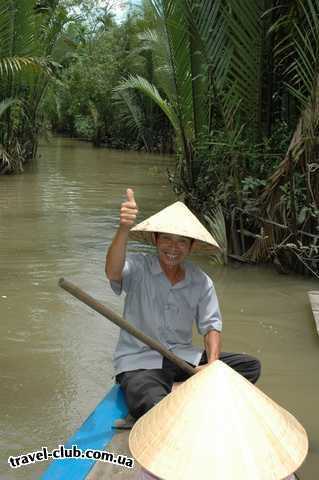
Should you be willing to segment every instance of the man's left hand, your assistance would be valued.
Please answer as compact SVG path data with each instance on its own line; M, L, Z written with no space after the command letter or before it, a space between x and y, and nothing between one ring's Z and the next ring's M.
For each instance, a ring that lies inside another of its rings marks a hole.
M210 362L202 365L200 365L196 367L195 368L196 372L198 372L206 368L214 362L216 360L214 360Z

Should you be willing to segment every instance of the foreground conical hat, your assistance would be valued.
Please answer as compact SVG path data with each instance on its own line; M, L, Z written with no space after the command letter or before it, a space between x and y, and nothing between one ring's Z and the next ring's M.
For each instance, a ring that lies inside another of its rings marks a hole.
M281 480L297 470L305 458L308 448L307 434L301 424L288 412L273 401L243 377L221 361L217 361L196 374L167 396L136 422L130 434L129 443L131 453L143 468L160 478L166 480Z
M215 253L219 246L213 237L192 212L183 203L178 201L148 218L131 229L129 234L130 238L141 241L145 243L152 243L152 233L155 232L167 233L189 237L197 240L192 251L204 251L208 253Z

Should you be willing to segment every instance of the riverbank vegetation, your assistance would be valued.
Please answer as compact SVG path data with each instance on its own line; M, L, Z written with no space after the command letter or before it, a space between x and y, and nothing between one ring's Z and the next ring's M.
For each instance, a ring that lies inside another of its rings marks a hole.
M121 23L113 16L110 1L98 7L94 0L20 0L0 1L0 34L4 41L0 43L0 73L2 81L0 102L0 173L20 171L24 163L36 155L38 137L44 126L57 133L92 141L93 145L176 154L176 168L168 174L172 187L219 238L231 256L239 261L252 262L272 261L280 271L293 270L318 276L319 252L319 150L318 140L319 102L319 0L148 0L130 8Z
M43 114L42 103L47 93L50 80L54 78L61 67L61 59L58 53L59 47L62 43L63 30L68 20L67 10L57 1L0 0L0 76L1 80L0 89L0 174L22 172L24 164L35 158L37 153L38 137L43 131Z

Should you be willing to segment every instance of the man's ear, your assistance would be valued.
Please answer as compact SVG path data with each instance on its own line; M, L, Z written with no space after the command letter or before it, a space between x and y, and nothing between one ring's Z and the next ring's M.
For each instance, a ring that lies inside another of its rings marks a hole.
M190 254L192 253L196 245L194 244L196 244L196 240L192 240L192 242L190 246L189 253Z
M154 246L156 246L156 237L154 232L152 232L151 235L151 239Z

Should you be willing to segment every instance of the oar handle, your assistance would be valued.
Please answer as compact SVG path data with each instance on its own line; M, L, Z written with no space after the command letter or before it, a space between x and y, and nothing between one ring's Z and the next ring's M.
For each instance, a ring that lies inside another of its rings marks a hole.
M123 318L88 294L72 283L62 278L59 281L59 286L90 307L121 328L125 330L132 335L151 348L159 352L160 354L168 359L190 375L194 375L197 371L195 369L161 345L158 341L148 336L133 326Z

